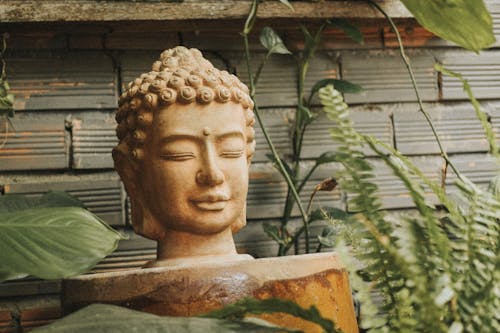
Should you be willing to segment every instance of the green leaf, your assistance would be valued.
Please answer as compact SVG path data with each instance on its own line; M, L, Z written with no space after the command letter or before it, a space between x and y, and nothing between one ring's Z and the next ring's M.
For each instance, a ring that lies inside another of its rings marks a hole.
M494 198L495 196L500 202L500 174L497 174L490 182L488 186L488 191L493 194Z
M230 318L234 319L243 318L245 314L252 314L275 313L281 312L289 314L317 324L323 328L325 332L335 333L340 332L335 327L333 322L328 319L323 318L315 306L312 306L308 309L304 309L292 301L273 298L262 300L258 300L251 298L245 298L231 305L227 306L222 309L214 311L206 315L207 317L223 319Z
M298 119L300 119L300 124L299 126L301 127L310 123L314 120L314 116L308 107L306 107L302 105L298 105L297 107Z
M351 217L348 213L343 210L333 207L324 207L316 209L312 212L310 216L309 223L310 223L317 220L323 220L327 218L335 220L347 221Z
M95 304L82 309L64 318L44 327L32 330L33 333L86 333L135 332L164 333L199 333L216 332L225 333L248 332L256 333L273 332L287 332L283 328L279 328L270 324L264 325L262 320L258 323L254 321L250 322L241 321L236 323L232 321L208 318L188 317L163 317L143 312L136 311L113 305Z
M483 0L434 0L430 1L414 0L401 0L408 9L422 26L442 38L453 42L467 49L477 52L492 45L495 41L492 24L492 19L485 6Z
M33 199L31 204L27 198L7 195L0 198L0 277L4 279L26 274L46 279L54 279L66 277L83 273L89 270L103 258L115 250L122 236L94 215L81 207L67 207L80 203L62 193L50 193L37 200Z
M337 156L335 152L323 152L316 160L316 164L319 165L337 161Z
M4 271L0 270L0 283L3 281L9 280L20 279L28 276L28 274L21 273L19 274L13 273L8 271Z
M282 159L281 160L284 168L290 177L294 178L294 173L292 169L288 163ZM267 153L266 156L272 163L273 161L273 166L281 173L282 173L281 169L279 169L275 156L271 153Z
M264 27L261 32L260 37L260 41L263 46L268 50L268 54L275 54L273 53L282 54L291 54L291 52L287 49L282 40L279 36L272 28L268 27Z
M289 1L287 0L279 0L279 2L283 4L289 8L290 10L295 11L293 7Z
M363 35L359 29L355 26L344 20L340 19L334 19L329 21L330 25L341 30L354 41L360 44L364 44L364 40Z
M22 210L34 208L63 207L83 207L83 203L70 195L64 192L51 191L38 198L31 197L17 194L6 194L0 197L0 213L18 212Z
M322 230L322 234L318 237L318 241L323 245L329 247L333 247L335 244L335 239L337 234L335 228L331 226L327 226Z
M263 225L263 229L264 231L268 236L279 244L284 245L288 244L287 243L286 239L284 239L281 235L280 230L274 225L268 223L264 223Z
M446 75L456 78L462 82L463 88L467 95L475 111L477 117L484 129L486 136L490 149L490 153L497 158L497 163L500 162L500 155L499 148L497 144L496 137L491 124L488 119L488 115L483 111L481 106L475 97L469 84L467 80L459 73L454 72L445 68L439 64L435 64L435 69L440 72Z
M325 87L330 84L332 84L336 90L342 93L358 93L364 90L363 89L362 87L358 85L345 80L337 79L323 79L319 81L315 83L315 84L311 90L311 94L313 95L318 92L321 88Z
M304 25L301 25L301 30L304 36L305 44L304 51L303 51L306 56L305 55L306 60L309 56L314 50L316 46L317 42L315 39Z

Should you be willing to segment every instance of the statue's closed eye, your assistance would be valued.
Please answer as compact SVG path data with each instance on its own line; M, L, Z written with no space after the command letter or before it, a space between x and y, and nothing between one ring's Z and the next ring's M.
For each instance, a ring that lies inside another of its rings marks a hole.
M221 157L230 158L238 158L242 156L244 151L242 150L233 150L231 151L223 151L220 155Z
M183 161L195 158L195 154L191 152L181 152L179 153L164 153L160 155L163 159L171 161Z

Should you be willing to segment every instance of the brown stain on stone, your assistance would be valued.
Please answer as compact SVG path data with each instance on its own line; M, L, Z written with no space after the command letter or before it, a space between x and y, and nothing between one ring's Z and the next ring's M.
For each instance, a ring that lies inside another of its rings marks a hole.
M326 271L300 278L285 280L278 280L266 282L263 286L254 291L254 297L258 299L279 298L293 301L304 308L308 308L314 305L318 309L322 316L333 321L340 328L346 333L351 333L358 332L351 297L347 280L347 273L343 270L332 269ZM259 315L259 317L266 320L281 326L293 329L299 329L305 332L323 332L320 326L296 317L283 313Z

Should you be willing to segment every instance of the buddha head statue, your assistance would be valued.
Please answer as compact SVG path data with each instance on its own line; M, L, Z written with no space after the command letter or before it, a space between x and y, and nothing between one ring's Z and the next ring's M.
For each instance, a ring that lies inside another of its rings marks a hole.
M158 242L158 260L211 255L236 255L232 233L242 228L246 222L246 201L249 167L255 146L253 103L248 94L248 88L235 76L217 69L196 49L189 49L180 46L162 52L159 60L154 63L151 71L130 82L126 91L121 95L116 115L118 144L112 151L115 167L123 182L131 202L132 222L135 232Z

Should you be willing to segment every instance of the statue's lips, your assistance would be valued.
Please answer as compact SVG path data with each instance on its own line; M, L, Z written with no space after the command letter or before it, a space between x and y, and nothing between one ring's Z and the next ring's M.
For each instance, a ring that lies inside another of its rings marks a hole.
M194 206L202 210L213 211L223 210L227 205L230 199L228 195L216 193L217 194L209 194L200 196L195 199L191 200Z

